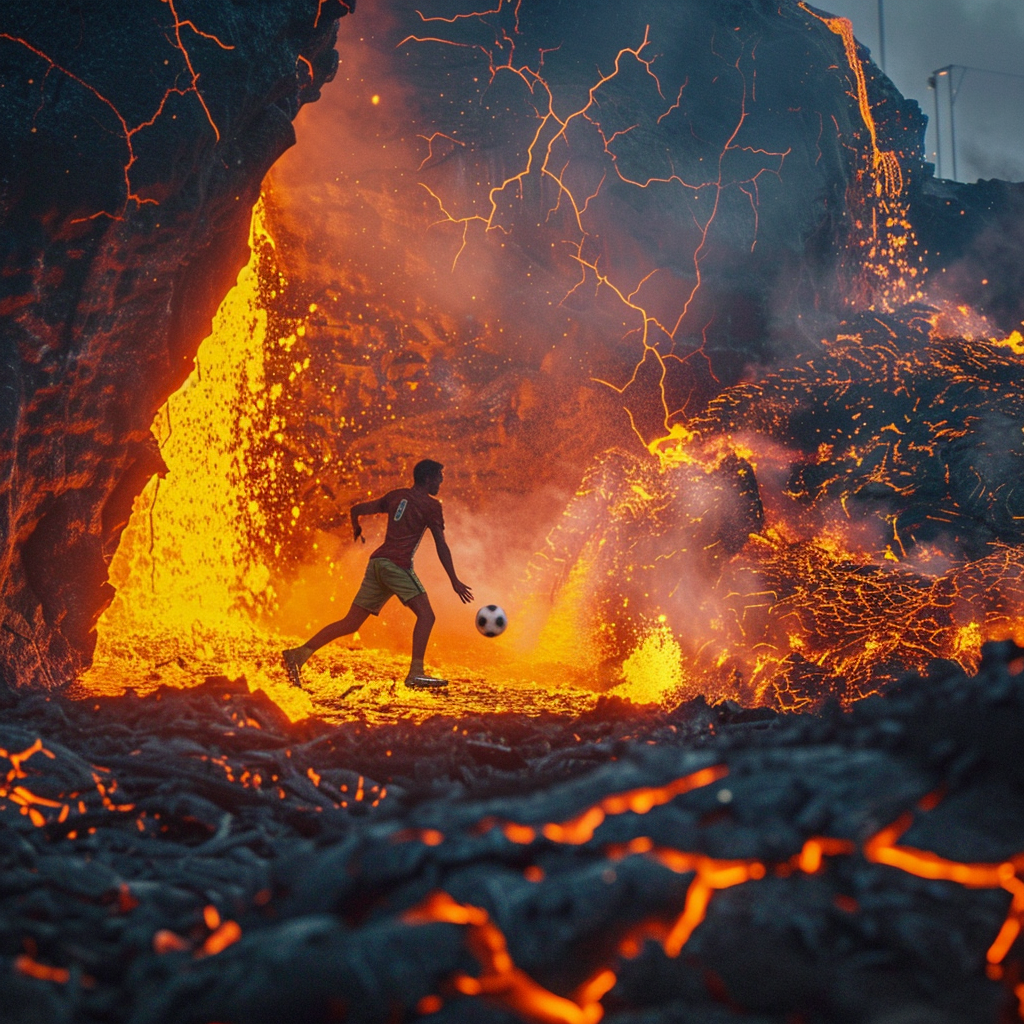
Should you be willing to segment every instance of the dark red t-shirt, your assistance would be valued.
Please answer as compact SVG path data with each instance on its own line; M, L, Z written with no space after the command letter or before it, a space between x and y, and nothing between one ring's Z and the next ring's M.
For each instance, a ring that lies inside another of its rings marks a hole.
M381 511L386 511L388 518L386 536L383 544L371 553L370 558L385 557L401 568L411 569L413 556L426 529L435 526L443 530L444 525L442 505L436 498L424 492L410 488L401 488L390 492L380 499Z

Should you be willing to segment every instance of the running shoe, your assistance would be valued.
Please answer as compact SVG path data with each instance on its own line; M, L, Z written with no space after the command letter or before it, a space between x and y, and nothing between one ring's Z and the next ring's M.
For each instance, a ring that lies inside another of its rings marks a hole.
M432 689L442 689L447 687L449 683L448 679L426 676L408 676L405 681L405 685L411 688Z
M286 671L290 682L293 686L301 688L302 686L300 671L302 662L300 659L297 649L287 649L282 652L282 656Z

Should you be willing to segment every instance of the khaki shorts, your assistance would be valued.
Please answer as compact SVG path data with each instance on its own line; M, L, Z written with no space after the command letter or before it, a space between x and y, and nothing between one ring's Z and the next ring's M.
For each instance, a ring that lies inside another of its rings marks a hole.
M372 558L369 562L360 588L352 603L376 616L392 595L397 596L405 605L421 594L427 592L412 569L401 568L387 558Z

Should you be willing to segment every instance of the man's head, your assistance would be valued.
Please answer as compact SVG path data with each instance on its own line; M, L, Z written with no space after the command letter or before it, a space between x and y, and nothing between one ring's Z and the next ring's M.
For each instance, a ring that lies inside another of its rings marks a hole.
M417 463L413 470L413 479L416 486L424 487L430 495L436 495L443 480L443 465L435 460L425 459Z

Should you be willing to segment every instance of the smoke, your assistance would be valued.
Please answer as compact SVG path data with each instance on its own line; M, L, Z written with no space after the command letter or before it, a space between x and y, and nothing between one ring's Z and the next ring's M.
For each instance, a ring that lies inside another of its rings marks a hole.
M644 447L779 354L772 320L787 321L793 344L800 343L799 311L839 269L824 256L835 249L854 171L846 140L863 136L864 118L849 98L850 77L832 70L843 43L823 25L809 59L805 16L795 6L766 29L753 3L739 29L712 4L644 4L611 32L596 16L574 25L564 6L498 4L504 36L483 18L428 24L399 6L341 43L342 68L320 103L301 112L297 146L274 169L270 207L282 283L278 300L311 312L304 335L290 338L278 378L279 406L294 453L294 534L281 568L279 627L302 636L346 612L370 550L314 526L357 500L406 484L414 461L428 456L446 463L445 508L456 569L482 602L504 605L513 625L497 642L480 639L425 539L416 564L438 612L437 657L510 669L537 640L539 656L616 673L628 652L647 643L652 665L674 655L655 633L664 624L688 651L717 636L724 687L733 665L751 678L755 666L725 655L764 634L784 653L802 629L769 617L771 600L817 614L797 564L802 537L777 537L752 562L721 568L761 527L762 511L742 461L660 475ZM851 549L884 550L883 510L854 530L834 503L820 505L806 559L812 577ZM362 631L367 645L407 650L412 617L394 601ZM795 458L784 452L757 467L768 500L780 506ZM888 128L908 135L885 143L913 153L914 109L890 110ZM526 566L550 533L554 577L523 582ZM792 69L798 60L819 78L795 91ZM587 468L597 465L606 476L576 493ZM598 459L615 448L628 452L624 469Z

